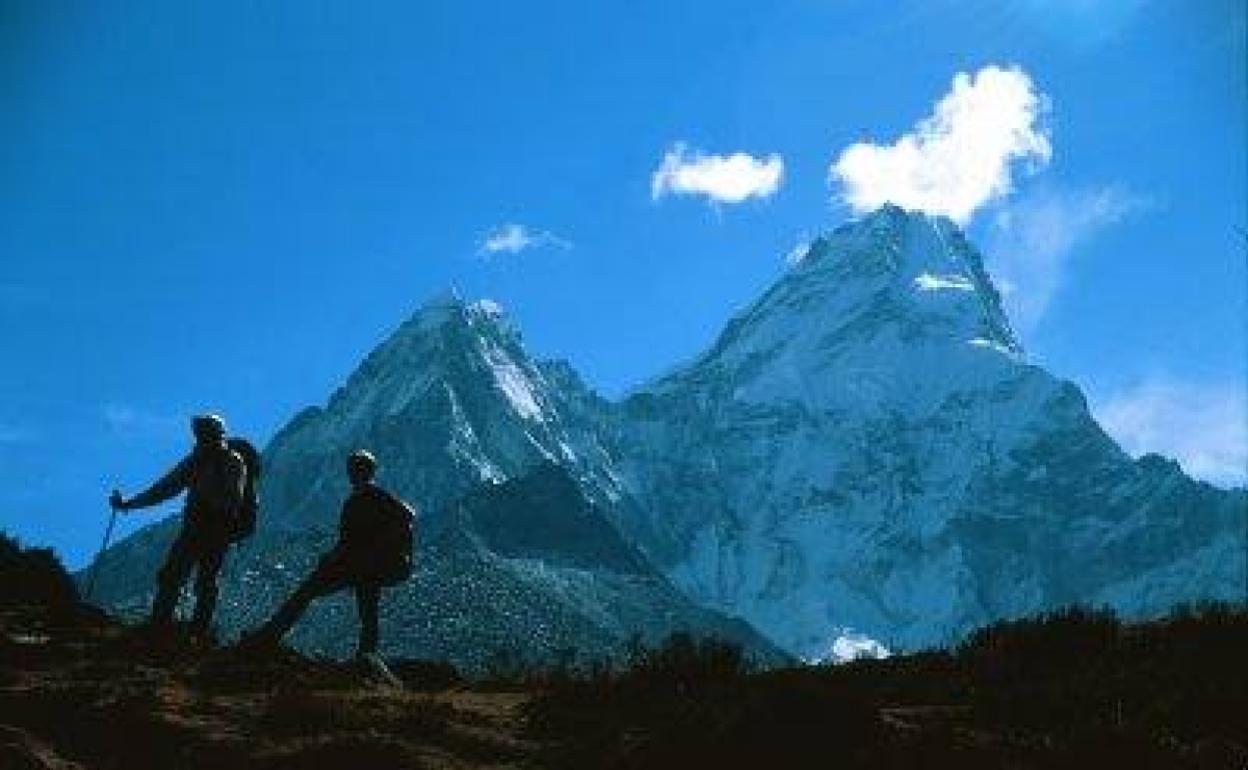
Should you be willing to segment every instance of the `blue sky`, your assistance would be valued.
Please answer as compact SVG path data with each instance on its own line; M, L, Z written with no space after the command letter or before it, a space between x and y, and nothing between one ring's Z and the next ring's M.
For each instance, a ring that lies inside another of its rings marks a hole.
M1242 3L1079 0L889 3L828 1L756 3L0 3L0 448L0 526L82 563L97 545L112 485L134 491L186 448L186 415L207 407L223 411L235 429L264 441L300 407L323 401L363 355L421 303L447 287L504 303L538 355L567 357L600 390L613 396L701 349L733 312L781 273L793 248L852 214L851 181L878 192L892 165L849 180L829 172L853 145L877 147L885 159L905 137L920 138L961 72L968 88L986 83L985 67L1016 74L1035 103L1021 127L1049 147L1000 150L1008 185L936 190L936 199L961 200L965 225L1011 293L1015 319L1033 358L1083 386L1097 410L1129 449L1170 451L1195 472L1223 483L1241 478L1244 459L1246 155L1245 12ZM1004 97L988 105L1018 116Z

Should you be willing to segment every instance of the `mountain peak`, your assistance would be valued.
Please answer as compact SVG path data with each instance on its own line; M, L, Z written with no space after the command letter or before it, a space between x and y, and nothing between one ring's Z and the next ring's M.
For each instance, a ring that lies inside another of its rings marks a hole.
M758 299L731 320L713 346L699 358L657 380L657 388L691 378L722 381L726 373L739 397L765 401L798 399L822 406L861 404L864 399L913 399L916 389L934 394L944 392L932 379L960 380L974 371L986 381L1006 375L1022 358L1023 350L1013 332L979 253L952 220L888 205L868 215L849 221L814 240L803 258ZM854 381L872 371L892 383L888 388Z
M470 549L431 547L394 623L402 649L456 653L478 665L496 641L544 652L568 643L599 651L636 629L708 628L671 586L705 605L754 622L795 654L821 656L852 627L896 649L942 642L986 620L1087 600L1137 613L1180 599L1233 598L1244 583L1243 496L1189 483L1178 468L1151 457L1135 463L1098 428L1075 387L1023 362L980 256L952 222L890 206L824 234L806 258L733 319L705 355L615 404L596 396L567 365L537 362L528 355L499 304L445 293L427 303L367 358L324 408L301 412L267 448L262 525L244 568L231 568L233 629L253 624L258 588L276 601L312 563L319 535L294 537L310 526L327 528L345 493L341 457L358 446L370 447L382 460L382 483L431 513L430 523L464 513ZM177 524L175 520L108 552L104 595L115 607L138 603ZM342 643L329 606L302 639L312 650Z
M814 241L804 259L795 267L792 278L818 286L844 300L857 296L887 301L919 318L934 331L954 335L960 343L978 340L1019 358L1024 352L1006 317L1000 295L986 269L980 253L951 219L887 204L876 211L843 224Z
M873 212L845 222L815 240L807 256L798 265L811 264L811 258L832 253L833 257L844 257L847 252L862 258L875 258L878 264L897 270L938 273L952 269L983 271L982 257L969 242L959 226L947 217L903 209L893 204L887 204Z
M521 343L522 335L501 304L492 299L484 298L470 302L464 299L455 289L451 288L433 297L418 307L387 341L374 352L388 351L392 355L394 348L426 344L430 338L440 338L445 342L455 339L465 342L484 337L508 345Z

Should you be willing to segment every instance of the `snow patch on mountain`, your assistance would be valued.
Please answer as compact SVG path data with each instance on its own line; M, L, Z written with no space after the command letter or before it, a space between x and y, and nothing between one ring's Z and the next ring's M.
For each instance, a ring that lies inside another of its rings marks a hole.
M991 350L1001 354L1013 360L1021 361L1021 355L1015 350L994 340L982 338L975 338L968 341L969 345L983 349Z
M866 659L884 659L890 657L890 652L884 645L864 634L857 632L852 629L844 629L829 645L825 655L806 661L815 664L823 664L830 663L837 664Z
M501 318L505 316L505 312L503 306L495 300L487 299L480 299L470 304L469 309L486 315L495 318Z
M964 276L958 275L935 275L927 272L923 272L915 278L914 283L917 288L923 291L958 290L971 292L975 291L975 286L972 280Z
M564 361L535 361L500 305L445 296L424 306L375 349L324 405L302 410L266 448L261 530L239 584L274 601L311 562L332 527L347 488L341 460L352 449L369 446L381 459L381 481L424 510L422 526L439 527L459 499L526 477L539 465L556 464L615 531L663 573L641 586L590 558L556 568L551 561L587 552L580 537L536 555L508 550L535 528L523 526L481 551L477 529L460 530L453 550L404 590L397 638L416 649L447 652L453 645L502 644L508 633L606 646L632 625L671 628L646 614L673 608L672 586L703 607L744 620L796 656L826 659L840 638L882 640L893 650L951 643L978 625L1075 602L1105 602L1127 613L1155 614L1182 600L1241 599L1248 562L1248 496L1193 482L1172 462L1150 455L1133 461L1097 426L1079 389L1027 361L978 253L952 222L887 207L812 240L802 259L730 322L705 352L613 403L602 398ZM170 521L118 545L101 564L101 597L120 606L142 603L174 528ZM311 646L331 645L349 606L333 603L303 638ZM487 595L511 614L490 620L446 606ZM422 601L436 606L453 628L437 628L421 615ZM537 517L542 526L565 532L565 519ZM536 516L546 505L533 497L532 508L508 514ZM238 622L259 610L240 600Z
M952 642L979 624L1101 597L1128 611L1138 598L1150 608L1193 598L1236 598L1246 572L1242 501L1202 489L1174 469L1135 464L1096 425L1079 390L1027 362L978 253L951 221L887 207L815 240L805 258L731 321L705 353L628 396L617 451L626 486L643 502L642 529L656 534L647 545L675 583L700 602L746 619L803 658L824 655L838 628L851 627L905 649ZM1226 566L1213 567L1211 544L1224 535L1240 547L1217 550Z
M483 354L491 369L495 382L517 414L526 419L543 421L543 411L537 400L534 386L520 367L503 352L496 347L487 343L483 347Z

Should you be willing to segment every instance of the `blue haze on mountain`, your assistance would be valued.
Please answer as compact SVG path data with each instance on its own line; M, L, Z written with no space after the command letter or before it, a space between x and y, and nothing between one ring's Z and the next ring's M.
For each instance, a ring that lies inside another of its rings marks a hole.
M425 303L370 354L324 404L299 411L267 446L260 533L232 558L224 581L222 623L228 636L256 623L307 570L331 537L346 486L342 459L353 447L368 446L382 459L381 481L421 507L421 566L412 581L387 593L383 634L391 653L438 656L481 669L502 649L532 660L554 660L572 648L588 657L620 655L634 632L652 641L678 628L730 636L766 660L835 658L847 640L874 640L893 650L949 643L981 624L1074 603L1107 605L1128 616L1156 615L1188 601L1244 599L1248 495L1191 479L1171 459L1128 456L1096 423L1079 388L1029 361L974 244L950 221L888 206L822 234L761 296L732 318L703 352L615 400L603 398L567 362L534 359L504 308L490 300L469 301L452 292ZM142 613L173 524L165 521L112 548L100 565L101 597L121 612ZM346 600L321 605L292 637L305 650L343 652L354 617Z

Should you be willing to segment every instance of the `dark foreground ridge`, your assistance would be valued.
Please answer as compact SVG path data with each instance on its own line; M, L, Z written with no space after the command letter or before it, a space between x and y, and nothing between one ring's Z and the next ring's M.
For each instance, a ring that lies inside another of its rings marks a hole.
M264 659L149 638L85 608L55 610L18 605L0 610L0 767L37 769L250 768L614 768L789 767L1243 768L1248 756L1243 714L1248 712L1248 678L1242 656L1248 645L1248 612L1212 608L1145 625L1122 626L1108 616L1078 611L987 628L953 653L933 653L843 665L750 672L735 647L676 636L660 650L639 651L631 667L621 670L516 672L468 682L447 666L409 661L392 665L406 688L385 686L350 664L311 660L287 651Z
M468 681L446 664L405 661L391 666L404 685L398 689L355 665L307 658L285 650L264 657L193 645L179 638L155 638L76 601L64 571L48 551L26 550L0 535L0 768L127 770L158 768L303 769L495 768L938 767L981 768L1242 768L1248 765L1248 663L1248 609L1216 606L1178 611L1165 620L1124 626L1110 614L1077 609L985 627L955 649L837 666L752 670L738 646L675 635L659 650L635 648L629 665L615 668L511 670Z

